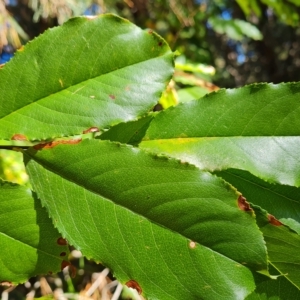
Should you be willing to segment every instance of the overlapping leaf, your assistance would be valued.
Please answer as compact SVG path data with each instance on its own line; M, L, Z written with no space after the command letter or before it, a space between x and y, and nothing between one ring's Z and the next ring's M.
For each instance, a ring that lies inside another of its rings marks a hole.
M150 155L138 149L105 141L93 140L86 140L76 145L59 145L53 148L38 150L31 149L27 154L27 166L34 188L48 209L56 225L65 237L87 256L103 263L112 269L119 280L124 283L134 279L149 299L243 299L253 288L252 276L247 269L238 262L260 270L266 269L266 252L261 233L257 227L254 215L239 208L238 201L239 195L227 184L217 177L180 162Z
M300 149L300 104L299 100L300 88L300 83L276 84L256 84L233 90L222 90L208 95L198 100L183 104L160 113L151 123L141 147L151 151L166 154L194 164L202 169L212 171L233 168L245 170L267 181L296 186L300 186L300 159L298 154Z
M281 300L300 299L300 291L290 282L283 276L279 276L275 279L269 278L256 273L255 275L256 289L252 294L248 296L245 300ZM273 275L278 273L275 268L270 267L270 271Z
M248 201L254 204L259 205L278 218L293 218L296 220L300 221L300 188L285 185L275 184L271 184L260 179L245 171L229 169L221 172L216 172L216 174L224 179L238 189L242 194L246 195Z
M266 243L268 251L268 256L271 264L284 276L295 286L300 290L300 254L300 236L296 232L292 230L287 226L284 225L273 216L268 214L266 211L256 206L252 206L256 212L258 224L264 236Z
M0 281L6 284L23 282L33 276L37 275L57 272L61 270L61 265L63 260L68 260L68 248L64 243L60 242L61 236L53 226L51 221L45 209L41 207L40 201L36 197L28 188L7 182L0 181L0 272Z
M30 140L52 139L58 137L79 134L91 127L105 128L122 121L126 121L134 119L150 110L158 100L173 72L173 54L164 40L151 31L144 31L126 20L113 15L102 15L93 19L84 17L72 19L60 27L51 29L24 47L11 62L7 63L0 71L0 139L12 139L16 134L23 135Z

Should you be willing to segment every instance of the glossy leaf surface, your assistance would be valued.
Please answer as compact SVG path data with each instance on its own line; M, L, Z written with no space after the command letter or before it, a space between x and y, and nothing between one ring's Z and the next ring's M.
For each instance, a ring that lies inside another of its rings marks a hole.
M63 260L68 260L68 255L69 251L67 245L61 245L60 240L61 236L53 226L52 222L44 208L42 208L40 202L35 195L26 187L14 184L8 182L0 181L0 271L0 282L6 282L17 283L24 282L28 279L33 276L50 273L55 273L61 271L61 265Z
M133 120L149 111L158 101L173 72L173 54L164 40L152 31L143 31L128 21L113 15L102 15L94 18L83 17L71 19L62 26L49 30L42 35L26 45L15 57L0 70L0 139L11 139L17 134L21 134L30 140L41 140L64 136L79 134L91 127L97 127L101 130L119 122Z
M300 149L300 104L299 100L300 88L300 83L276 84L256 84L233 90L221 90L207 95L197 101L182 104L158 114L151 124L142 143L141 147L150 151L169 155L191 163L204 170L212 171L233 168L245 170L267 181L296 186L300 186L300 159L298 154Z
M266 252L262 236L256 224L254 215L239 208L238 195L230 186L217 177L186 164L173 160L154 156L132 147L99 140L86 140L76 145L59 145L53 148L41 150L30 150L27 154L27 168L34 187L62 234L85 255L101 262L112 269L119 280L124 283L130 280L136 280L147 299L218 299L222 298L243 299L253 287L252 276L247 268L237 262L242 262L253 268L261 270L266 268Z

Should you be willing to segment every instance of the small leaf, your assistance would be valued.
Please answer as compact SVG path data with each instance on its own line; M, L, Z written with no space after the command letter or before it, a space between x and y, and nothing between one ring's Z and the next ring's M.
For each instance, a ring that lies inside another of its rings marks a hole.
M154 156L132 147L98 140L84 140L78 145L59 145L53 148L37 151L32 150L27 151L27 168L34 187L62 234L85 255L101 262L113 270L115 276L123 283L134 280L146 297L159 299L243 299L253 288L251 274L240 262L259 270L266 269L266 251L262 235L258 229L252 211L246 212L238 207L238 194L228 185L217 177L180 162Z
M156 104L172 75L173 69L173 54L164 40L157 34L142 30L126 20L113 15L102 15L92 19L84 17L71 19L62 26L48 30L42 35L26 45L15 57L0 70L0 139L10 139L17 134L24 135L30 140L42 140L79 134L91 127L105 128L123 121L133 120L149 111Z
M58 244L57 241L61 236L53 226L52 222L44 208L42 208L40 202L31 190L23 186L2 181L0 181L0 245L0 282L22 283L31 277L41 274L54 273L61 270L61 264L63 260L67 260L69 251L67 246Z

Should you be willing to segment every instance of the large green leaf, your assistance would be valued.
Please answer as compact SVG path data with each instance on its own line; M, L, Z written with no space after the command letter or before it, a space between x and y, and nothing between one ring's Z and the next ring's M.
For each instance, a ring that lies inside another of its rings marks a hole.
M248 201L254 204L259 205L278 218L293 218L300 222L300 188L284 185L276 184L272 184L262 180L245 171L239 170L230 169L220 172L216 172L216 174L224 179L238 189L242 194L246 195Z
M52 139L58 137L79 134L92 127L106 128L121 121L133 120L149 111L157 102L173 72L173 54L164 40L152 31L142 30L126 20L113 15L102 15L93 19L85 17L72 19L60 27L51 29L25 46L15 57L0 70L0 139L10 139L17 134L24 135L30 140Z
M151 122L141 147L154 152L163 153L197 165L201 169L212 171L233 168L246 170L258 177L270 182L300 186L300 159L298 154L300 149L300 104L299 100L300 88L300 83L276 84L254 84L242 88L230 90L221 90L207 95L197 101L182 104L162 112Z
M254 214L239 204L241 198L232 187L219 178L189 165L162 157L154 156L132 147L99 140L86 140L76 145L62 145L42 150L27 150L27 167L33 186L62 234L85 255L103 263L112 269L119 280L124 283L130 280L135 280L149 299L243 299L253 288L252 276L242 263L259 270L266 269L266 252L261 233L257 227Z
M270 263L284 276L294 285L300 290L300 237L295 231L284 225L273 216L269 214L264 210L257 206L252 205L257 215L258 224L264 236L266 243L268 251L268 255Z
M63 261L67 261L69 252L68 248L58 232L53 226L52 222L45 209L41 207L40 201L36 197L28 188L7 182L0 181L0 272L0 282L4 282L8 284L24 282L31 277L40 274L54 273L60 271L65 264Z

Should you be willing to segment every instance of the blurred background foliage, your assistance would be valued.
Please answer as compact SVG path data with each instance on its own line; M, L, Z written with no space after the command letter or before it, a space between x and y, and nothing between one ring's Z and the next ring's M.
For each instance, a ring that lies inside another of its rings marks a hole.
M49 28L61 24L73 16L84 15L96 15L102 13L114 13L130 20L141 28L150 28L164 37L174 51L178 52L174 76L155 109L160 110L179 103L193 100L222 87L229 88L236 87L255 82L275 82L300 81L300 0L153 0L0 0L0 68L8 61L20 47ZM25 172L21 153L3 149L0 152L0 178L21 184L28 184L28 177ZM52 280L62 278L62 282L56 287L52 287L52 291L59 289L70 293L83 291L92 281L92 275L96 272L102 271L103 267L88 262L71 282L60 273ZM15 294L10 299L23 299L26 293L28 299L33 299L32 291L40 290L34 296L43 296L50 293L44 291L39 285L51 284L51 277L46 280L42 278L33 279L15 289ZM6 290L0 287L3 298L8 299ZM135 297L123 295L123 299L132 299ZM60 288L62 284L68 286Z

